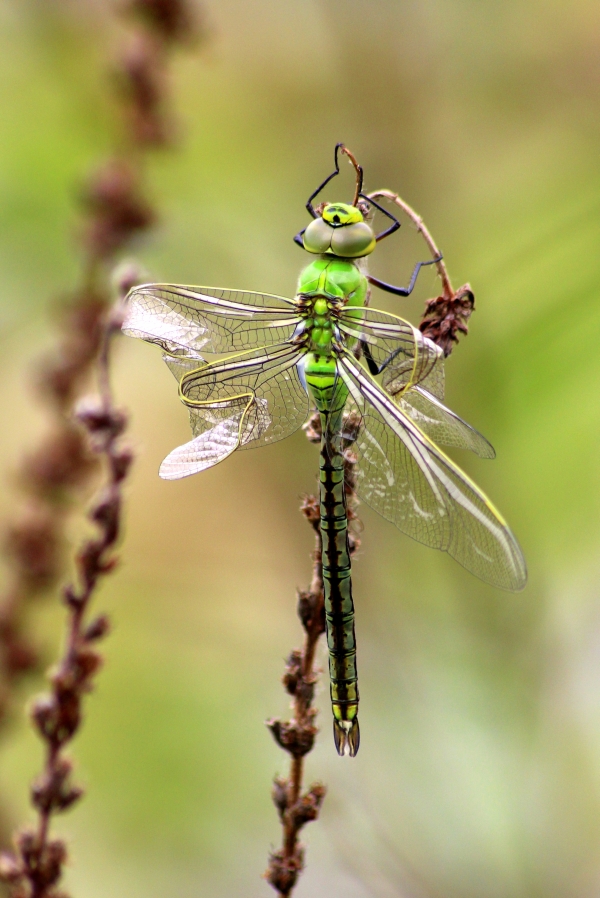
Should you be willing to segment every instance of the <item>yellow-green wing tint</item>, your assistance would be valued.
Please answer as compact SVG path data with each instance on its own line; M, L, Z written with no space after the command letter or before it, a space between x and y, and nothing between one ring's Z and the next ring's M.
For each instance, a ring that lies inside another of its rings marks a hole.
M196 354L203 352L220 353L251 349L264 345L277 344L291 338L300 320L295 302L284 298L267 294L203 287L192 287L164 284L148 284L134 288L128 295L126 301L126 319L122 330L127 334L158 345L171 355L186 350Z
M469 571L492 585L509 590L518 590L524 587L527 576L525 561L518 543L498 511L465 473L452 462L381 388L348 351L337 360L339 373L349 392L347 409L357 411L361 418L359 434L353 448L358 457L358 493L367 503L409 536L427 545L447 552Z
M194 439L170 453L162 463L159 473L165 479L179 479L199 472L220 462L237 449L250 448L283 439L299 428L307 418L309 407L308 397L298 376L297 365L303 353L295 346L283 344L275 347L264 347L210 364L205 364L189 370L187 360L182 364L181 359L169 359L170 366L183 370L180 387L181 399L188 409Z

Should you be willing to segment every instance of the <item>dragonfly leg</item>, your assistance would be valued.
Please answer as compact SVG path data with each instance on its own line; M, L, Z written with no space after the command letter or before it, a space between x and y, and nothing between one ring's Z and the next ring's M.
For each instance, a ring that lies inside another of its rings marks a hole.
M359 195L369 203L369 204L374 206L386 216L392 220L392 225L378 234L375 239L378 242L391 234L400 228L401 224L399 220L388 210L371 198L361 192Z
M369 344L364 340L360 342L362 352L367 363L369 373L374 376L381 374L385 369L400 353L404 351L403 347L400 347L392 351L386 359L379 366L373 358Z
M293 241L302 248L304 249L304 246L302 238L306 228L305 228L300 231L294 236Z
M339 174L339 164L338 155L340 148L344 146L342 143L338 143L335 147L334 155L335 169L317 188L310 196L306 203L306 207L309 213L313 218L317 218L317 214L314 209L313 205L313 201L324 188L333 178ZM361 188L362 186L362 180L361 182Z
M392 285L370 275L366 275L369 283L387 292L404 297L409 296L412 292L416 283L417 277L421 268L425 266L437 263L443 258L442 254L430 260L418 262L415 266L408 287L400 287Z

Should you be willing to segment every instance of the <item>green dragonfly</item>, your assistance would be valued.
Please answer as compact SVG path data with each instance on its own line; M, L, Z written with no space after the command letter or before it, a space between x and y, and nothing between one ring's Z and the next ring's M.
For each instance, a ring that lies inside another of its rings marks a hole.
M325 203L315 209L313 199L339 171L339 144L335 151L336 170L313 192L306 205L313 221L293 239L317 257L301 272L295 299L247 291L158 284L139 285L128 294L124 333L158 345L178 382L180 399L189 411L193 439L173 450L161 464L159 475L169 481L198 473L224 460L235 451L272 443L295 433L316 406L322 427L319 489L323 579L334 737L339 754L356 755L359 745L357 664L343 456L349 444L357 463L357 495L411 538L446 552L479 578L502 589L519 590L526 584L526 568L521 549L500 513L472 481L437 445L466 448L487 459L495 456L489 441L444 405L443 352L407 321L367 306L369 283L400 296L411 293L421 266L440 260L417 263L407 287L395 287L366 274L364 261L379 241L400 227L396 217L362 193L362 170L358 167L354 203ZM370 222L373 206L392 219L392 225L377 235ZM203 353L224 357L206 362Z

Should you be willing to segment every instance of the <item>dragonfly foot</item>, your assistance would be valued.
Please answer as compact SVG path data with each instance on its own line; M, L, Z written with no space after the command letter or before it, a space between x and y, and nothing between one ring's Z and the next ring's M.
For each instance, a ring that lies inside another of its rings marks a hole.
M358 719L337 721L334 717L333 722L333 732L335 745L338 753L341 757L346 755L353 757L357 754L360 742L360 733Z

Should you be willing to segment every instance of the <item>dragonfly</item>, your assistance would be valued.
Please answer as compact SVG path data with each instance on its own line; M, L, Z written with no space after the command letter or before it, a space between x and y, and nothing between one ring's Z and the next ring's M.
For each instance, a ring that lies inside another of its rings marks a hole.
M294 299L242 290L162 284L137 285L127 296L124 333L161 347L163 358L178 382L179 396L189 413L192 439L169 453L158 470L163 479L174 480L198 473L220 463L236 451L270 444L294 434L317 409L321 427L319 494L323 586L334 741L339 755L355 756L360 745L359 702L347 500L344 473L348 445L356 462L356 491L359 497L404 533L428 546L445 551L474 575L496 587L516 591L524 587L527 575L525 560L516 538L492 502L439 446L465 448L484 458L494 458L494 449L485 438L444 404L444 357L442 351L407 320L368 306L370 284L401 297L412 293L420 269L442 257L416 263L407 287L394 286L367 274L365 261L379 242L401 226L397 218L362 192L362 168L357 167L357 183L352 203L329 202L314 206L315 198L339 172L339 153L347 150L341 143L335 147L335 171L312 193L306 205L313 221L293 239L315 258L301 271ZM383 212L393 222L378 234L372 225L374 210Z

